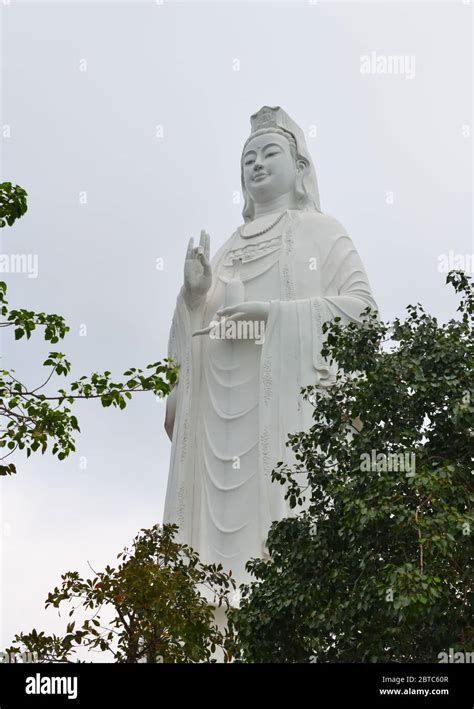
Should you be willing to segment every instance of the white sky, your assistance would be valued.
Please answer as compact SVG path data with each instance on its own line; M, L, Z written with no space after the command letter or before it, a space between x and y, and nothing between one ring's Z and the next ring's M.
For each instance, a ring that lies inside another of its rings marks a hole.
M305 130L318 175L322 209L345 224L360 253L384 319L402 314L406 303L419 301L443 319L452 316L456 303L437 268L440 254L472 252L472 141L464 135L472 120L472 6L464 3L410 3L208 2L176 3L12 2L2 5L1 124L9 127L10 137L3 139L2 179L23 185L29 193L29 213L10 230L3 230L1 252L39 255L39 277L5 273L11 305L63 314L72 330L62 345L48 346L37 333L30 342L13 343L9 330L2 341L3 366L15 367L20 379L35 386L44 378L41 364L50 348L67 352L75 376L108 369L118 376L129 366L142 366L166 356L169 326L182 275L187 240L207 228L213 253L241 222L241 204L233 203L240 186L239 152L249 133L249 116L263 105L281 105ZM18 476L0 480L0 650L11 641L14 633L35 628L60 632L68 620L44 609L44 600L66 570L89 572L87 561L101 570L141 528L162 520L170 446L162 428L164 404L140 394L125 412L104 409L94 401L76 406L82 432L77 438L77 454L62 463L50 456L16 459ZM361 57L369 54L415 57L415 76L360 74ZM156 270L156 258L164 258L164 270ZM87 337L79 336L80 324L87 325ZM80 456L87 458L87 469L79 468ZM80 204L80 193L86 191L88 204Z

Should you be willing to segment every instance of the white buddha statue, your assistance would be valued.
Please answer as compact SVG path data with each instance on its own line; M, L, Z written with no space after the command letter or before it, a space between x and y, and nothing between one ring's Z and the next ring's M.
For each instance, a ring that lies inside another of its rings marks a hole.
M335 373L321 357L322 324L338 315L343 322L358 321L366 307L376 308L364 269L353 243L340 223L321 212L315 171L301 130L280 107L264 107L251 117L251 134L244 146L240 165L244 199L243 222L209 263L209 236L203 231L198 248L190 241L185 263L184 284L178 297L170 335L169 354L180 366L179 380L168 400L165 427L172 441L170 468L163 522L179 524L178 539L192 546L206 563L221 563L239 583L250 580L244 565L250 557L266 557L266 538L272 521L291 515L283 485L271 482L271 471L279 461L292 462L292 451L285 446L288 434L310 428L312 405L302 400L300 389L310 384L330 385Z

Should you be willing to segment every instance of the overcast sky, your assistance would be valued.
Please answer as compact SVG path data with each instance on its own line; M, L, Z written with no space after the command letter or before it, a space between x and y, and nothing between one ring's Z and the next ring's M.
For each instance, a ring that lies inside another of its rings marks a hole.
M2 339L2 366L15 367L20 380L38 386L44 375L41 364L50 349L61 349L72 359L74 376L109 369L117 376L130 366L142 366L166 356L169 327L182 276L187 240L205 228L210 234L213 254L241 222L239 153L249 133L249 116L263 105L281 105L305 131L318 176L322 209L343 222L361 255L384 320L403 313L404 305L418 301L443 320L453 315L456 304L438 267L442 255L472 253L471 96L472 7L468 3L176 2L12 2L1 5L2 32L1 69L2 179L23 185L29 193L29 213L10 230L3 230L1 253L38 255L38 277L22 273L0 274L8 283L10 305L63 314L72 329L62 345L50 346L37 334L28 342L13 343L10 331ZM66 621L44 608L45 597L66 570L103 569L139 530L162 520L170 447L163 430L164 404L143 393L123 412L102 409L96 401L76 406L82 431L77 440L77 454L60 463L50 455L17 460L18 476L0 480L0 650L19 632L35 627L60 633ZM385 65L393 73L376 73Z

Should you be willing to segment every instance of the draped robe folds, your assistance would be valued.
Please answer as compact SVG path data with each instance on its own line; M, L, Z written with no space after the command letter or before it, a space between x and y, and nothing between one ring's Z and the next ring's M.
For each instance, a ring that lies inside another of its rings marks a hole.
M359 321L366 306L376 309L364 268L351 240L339 222L316 211L287 210L282 220L264 236L243 239L237 230L218 252L212 262L213 282L203 302L193 312L188 308L181 292L178 297L170 334L169 355L180 365L169 475L163 522L179 525L178 540L194 547L203 563L221 563L226 571L230 570L238 584L251 580L244 564L251 558L267 556L266 538L272 522L293 515L285 498L285 487L271 480L271 472L279 461L294 463L293 452L285 445L289 433L308 430L311 425L312 405L301 398L300 388L312 384L328 387L334 380L335 368L322 358L323 323L339 316L343 323ZM245 300L270 301L270 309L261 345L250 339L213 339L208 336L191 337L193 331L209 324L218 308L225 304L225 284L232 276L232 257L242 257L240 277L245 287Z

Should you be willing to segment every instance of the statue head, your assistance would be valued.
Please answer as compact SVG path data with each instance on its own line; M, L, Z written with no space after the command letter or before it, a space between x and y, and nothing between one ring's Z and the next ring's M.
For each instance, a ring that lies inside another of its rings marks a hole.
M254 217L254 205L279 197L284 194L292 192L295 196L298 209L320 211L316 174L305 141L303 132L281 108L264 106L261 110L251 116L251 134L244 146L241 161L241 178L244 201L243 217L246 222Z

